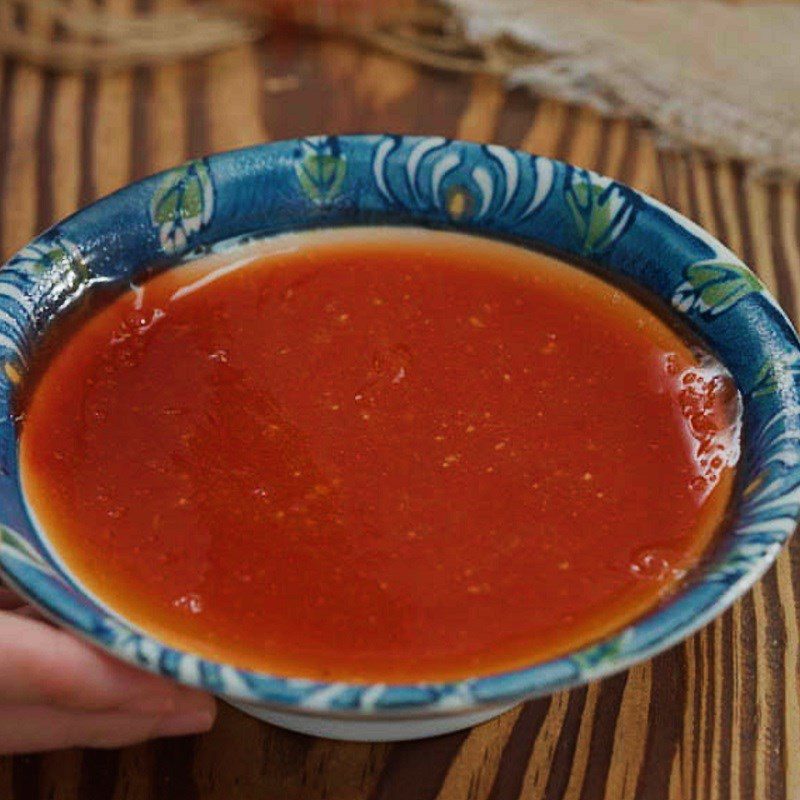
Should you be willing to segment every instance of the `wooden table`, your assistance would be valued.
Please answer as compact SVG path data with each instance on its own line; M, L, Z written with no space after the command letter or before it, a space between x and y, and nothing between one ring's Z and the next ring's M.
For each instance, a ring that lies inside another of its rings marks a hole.
M310 739L261 724L223 705L216 728L206 736L152 743L119 751L78 751L0 759L0 800L262 799L505 800L535 798L585 800L800 799L800 690L797 598L800 594L800 539L757 587L723 618L661 657L600 683L532 702L476 729L431 740L390 745L349 744ZM356 45L281 33L253 46L200 61L108 77L58 76L11 62L1 63L0 89L0 249L4 258L51 222L127 182L190 157L267 140L321 132L415 132L495 141L595 168L665 200L716 234L754 267L797 321L800 301L800 196L797 186L769 187L747 182L741 164L713 164L701 154L659 154L648 129L516 92L506 94L494 80L442 74L416 68Z

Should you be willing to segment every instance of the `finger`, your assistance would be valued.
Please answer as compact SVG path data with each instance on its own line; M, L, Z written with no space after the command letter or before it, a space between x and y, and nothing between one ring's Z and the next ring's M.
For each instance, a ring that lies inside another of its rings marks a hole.
M20 753L74 747L121 747L157 737L186 735L207 731L213 724L215 713L213 699L207 698L202 706L195 701L185 707L178 706L173 714L165 715L151 715L120 712L85 712L40 705L24 706L9 706L0 708L0 753Z
M170 681L134 668L105 655L92 646L59 629L38 621L24 618L12 613L0 612L0 704L53 705L90 711L95 710L125 709L130 712L169 713L183 695L202 696L199 692L182 688Z

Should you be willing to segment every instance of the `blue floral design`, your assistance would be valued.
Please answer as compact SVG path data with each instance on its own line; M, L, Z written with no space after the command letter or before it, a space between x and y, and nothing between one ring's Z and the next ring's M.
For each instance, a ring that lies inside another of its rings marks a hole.
M578 241L581 254L589 256L599 256L608 251L633 223L640 203L639 198L633 190L612 180L585 169L569 168L566 173L564 185L565 202Z
M213 213L215 200L213 183L210 172L205 160L193 160L164 174L152 197L150 204L150 217L153 225L157 227L161 249L168 254L179 254L185 252L191 244L192 237L209 224Z
M338 138L332 136L308 137L300 141L295 152L294 168L302 191L315 205L322 206L329 204L341 193L347 172L347 160L340 148Z
M685 313L693 311L710 316L715 316L725 312L750 293L767 293L760 280L737 259L728 257L717 257L692 263L685 270L685 281L677 287L671 301L675 308Z
M453 221L489 224L501 217L505 223L517 226L532 216L544 202L552 189L554 172L553 161L494 145L481 146L478 158L467 158L462 143L438 137L411 140L401 137L387 137L378 142L373 153L372 169L376 187L390 207L418 214L423 213Z

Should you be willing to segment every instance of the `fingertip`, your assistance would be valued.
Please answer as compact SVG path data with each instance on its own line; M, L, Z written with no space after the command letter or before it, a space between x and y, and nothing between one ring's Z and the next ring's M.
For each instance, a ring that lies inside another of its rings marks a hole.
M192 689L181 689L176 706L176 713L189 712L195 711L199 713L204 713L210 716L212 725L216 717L217 711L217 704L215 698L211 695L207 693Z
M207 732L213 725L215 718L215 712L207 709L190 711L171 715L161 719L155 728L154 735L164 737L188 735Z
M211 718L211 724L213 725L214 721L217 717L217 702L213 695L211 695L206 692L201 692L194 689L184 690L184 694L188 694L190 699L185 701L181 698L181 702L188 702L189 708L208 714ZM179 708L182 706L179 702Z

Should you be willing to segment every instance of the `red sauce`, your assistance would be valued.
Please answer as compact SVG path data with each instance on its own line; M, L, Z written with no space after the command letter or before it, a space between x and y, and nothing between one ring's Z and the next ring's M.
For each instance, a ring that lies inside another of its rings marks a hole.
M658 602L697 563L725 510L737 453L736 392L719 366L696 353L664 322L621 290L577 268L516 247L453 234L382 229L281 237L257 251L239 251L170 270L102 308L73 334L50 361L28 402L21 443L24 489L37 518L71 572L118 614L176 646L245 667L307 677L393 681L454 678L520 666L564 652L618 628Z

